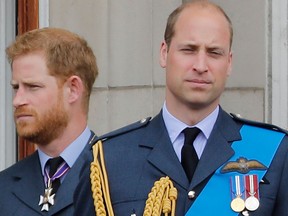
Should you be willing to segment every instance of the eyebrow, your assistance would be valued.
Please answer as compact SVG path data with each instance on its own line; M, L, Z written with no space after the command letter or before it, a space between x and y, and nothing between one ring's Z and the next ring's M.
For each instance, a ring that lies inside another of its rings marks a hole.
M19 82L15 81L11 80L13 81L10 81L10 85L13 86L19 86L21 82L23 85L29 85L38 84L42 83L40 81L30 80L26 80Z
M14 83L12 79L10 82L11 87L12 86L15 86L20 84L16 82L15 81Z

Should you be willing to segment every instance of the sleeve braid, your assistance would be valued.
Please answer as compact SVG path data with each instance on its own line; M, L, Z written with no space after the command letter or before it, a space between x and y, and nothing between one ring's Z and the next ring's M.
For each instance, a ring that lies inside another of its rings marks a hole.
M91 187L95 210L97 216L106 216L108 211L108 216L114 216L111 201L109 189L108 179L105 165L103 149L101 140L100 140L94 145L93 146L93 155L94 159L91 163L90 168L90 173Z
M162 177L162 178L154 183L154 185L151 190L146 201L146 203L143 216L160 216L162 212L163 213L167 216L171 213L171 216L175 216L175 212L177 196L177 190L173 185L172 181L167 177Z

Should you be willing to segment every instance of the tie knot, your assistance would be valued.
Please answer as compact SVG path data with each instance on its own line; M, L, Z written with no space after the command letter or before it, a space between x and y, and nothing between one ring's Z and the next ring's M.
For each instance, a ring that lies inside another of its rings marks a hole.
M186 128L182 131L184 134L185 139L184 144L185 145L192 145L195 139L200 132L201 130L199 128L195 127L188 127Z
M54 174L60 166L64 161L62 157L59 156L59 157L52 158L47 161L47 165L50 167L49 174L50 177L54 175Z

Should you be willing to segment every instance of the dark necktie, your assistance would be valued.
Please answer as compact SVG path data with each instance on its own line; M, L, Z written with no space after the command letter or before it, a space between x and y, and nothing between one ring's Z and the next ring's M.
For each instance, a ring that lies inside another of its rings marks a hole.
M191 128L185 128L182 132L184 133L185 141L184 139L184 144L181 151L181 163L186 173L189 182L191 182L192 178L199 160L197 154L193 145L193 143L195 139L201 130L199 128L195 127Z
M62 165L64 161L62 157L59 156L59 157L49 159L47 162L47 164L49 167L50 168L49 172L49 176L51 179L56 172L58 168ZM60 180L60 178L57 178L52 181L52 194L55 194L59 187L61 183Z

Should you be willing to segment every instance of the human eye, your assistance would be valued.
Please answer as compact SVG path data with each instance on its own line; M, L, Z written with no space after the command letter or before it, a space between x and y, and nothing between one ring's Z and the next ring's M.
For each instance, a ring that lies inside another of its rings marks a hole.
M187 47L184 47L180 49L183 53L190 54L192 54L196 52L197 51L195 47L189 47L191 46Z
M17 84L11 84L12 88L14 92L17 92L19 88L19 85Z
M39 89L42 87L38 84L32 83L28 83L27 82L26 87L32 91L34 91Z
M215 58L216 58L220 57L224 55L224 51L220 49L209 49L208 52L209 55Z

